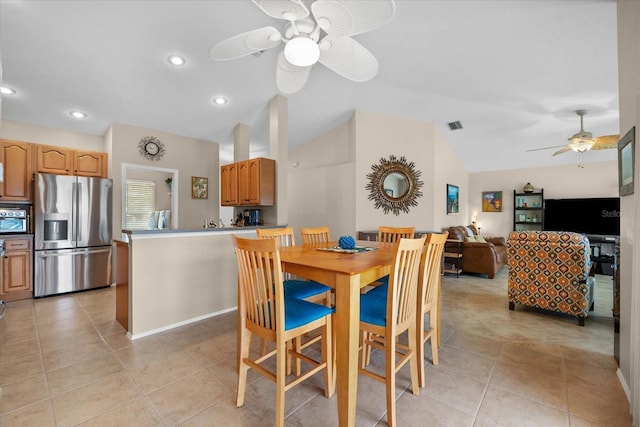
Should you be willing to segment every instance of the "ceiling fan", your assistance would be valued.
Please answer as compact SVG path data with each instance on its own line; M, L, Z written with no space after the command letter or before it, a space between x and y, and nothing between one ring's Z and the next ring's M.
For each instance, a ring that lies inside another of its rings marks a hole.
M529 152L563 147L561 149L553 153L553 157L566 152L573 151L580 153L584 153L591 150L614 149L618 146L619 135L609 135L597 137L593 137L592 133L584 131L583 124L583 116L587 114L587 110L576 110L575 112L580 118L580 131L568 138L569 144L565 145L554 146L527 150Z
M216 44L209 50L209 56L215 60L230 60L253 54L257 54L285 43L284 49L279 52L276 67L276 80L278 89L284 94L293 94L302 89L307 81L312 67L317 61L347 79L358 82L368 81L376 75L378 70L378 63L372 52L350 37L381 27L391 20L395 12L394 0L359 1L345 0L317 0L311 4L311 17L309 10L302 0L251 0L254 4L270 17L287 21L282 32L270 25L231 37Z

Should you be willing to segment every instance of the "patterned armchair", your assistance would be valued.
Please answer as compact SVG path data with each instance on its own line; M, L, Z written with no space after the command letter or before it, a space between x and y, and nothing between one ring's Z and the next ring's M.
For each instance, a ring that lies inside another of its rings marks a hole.
M516 303L567 314L578 317L579 326L584 326L584 322L589 310L593 310L594 278L589 276L590 268L590 249L588 237L580 234L568 232L510 232L507 243L508 289L509 310L513 310Z

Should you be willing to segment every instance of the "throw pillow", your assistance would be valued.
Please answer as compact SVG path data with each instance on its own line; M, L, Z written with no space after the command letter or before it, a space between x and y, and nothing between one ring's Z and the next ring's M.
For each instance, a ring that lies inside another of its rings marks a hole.
M478 236L475 236L476 241L479 242L486 243L486 241L484 237L480 235L476 235Z
M474 234L472 230L471 229L471 228L465 226L464 228L466 232L468 237L473 238L474 238Z
M472 236L466 236L465 238L465 242L477 242L476 237Z

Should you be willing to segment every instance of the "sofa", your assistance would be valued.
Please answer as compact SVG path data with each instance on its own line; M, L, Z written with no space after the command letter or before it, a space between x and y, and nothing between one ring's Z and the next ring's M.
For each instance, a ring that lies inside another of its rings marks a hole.
M526 232L511 232L508 237L507 246L507 256L509 269L508 278L508 293L509 309L514 310L516 303L524 305L571 315L577 317L579 325L583 326L588 312L593 309L594 286L595 280L590 275L591 268L589 239L582 234L569 232L528 231Z
M448 229L450 239L462 241L462 272L469 273L486 274L489 279L493 279L495 275L506 263L506 243L503 237L480 237L476 228L472 225L468 226L453 226ZM455 251L453 244L449 243L445 250L448 252Z

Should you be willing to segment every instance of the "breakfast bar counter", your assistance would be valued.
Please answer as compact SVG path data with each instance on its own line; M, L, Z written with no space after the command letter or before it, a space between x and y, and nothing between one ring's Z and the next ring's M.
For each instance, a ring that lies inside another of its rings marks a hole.
M126 298L116 300L116 312L127 314L120 316L130 339L135 339L235 310L237 306L237 265L231 235L236 234L248 238L256 237L255 227L197 229L122 230L126 238L115 242L117 246L115 265L116 287L121 286ZM117 257L127 257L125 262Z

